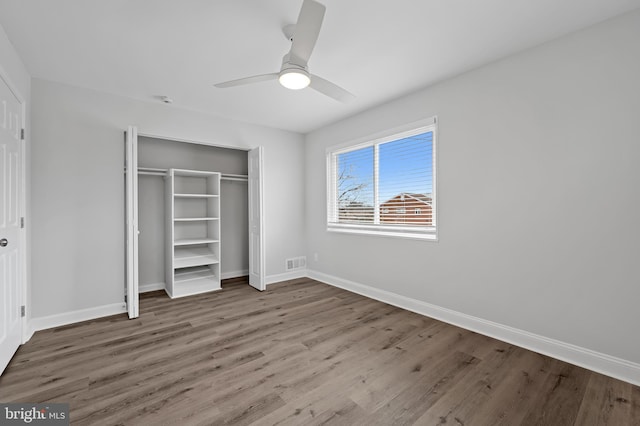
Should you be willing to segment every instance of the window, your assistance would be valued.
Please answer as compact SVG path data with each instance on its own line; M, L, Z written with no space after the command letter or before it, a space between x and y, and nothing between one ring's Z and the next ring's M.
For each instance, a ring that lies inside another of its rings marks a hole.
M346 147L330 148L327 152L328 185L327 226L330 231L429 239L436 240L435 187L435 153L436 123L434 118L400 130L390 131L387 135L353 143Z

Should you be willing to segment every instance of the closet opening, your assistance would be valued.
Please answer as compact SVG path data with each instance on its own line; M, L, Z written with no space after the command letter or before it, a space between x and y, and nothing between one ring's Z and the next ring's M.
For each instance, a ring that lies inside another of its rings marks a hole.
M261 148L249 150L138 134L133 126L127 133L127 281L126 298L130 319L138 316L138 297L140 293L164 290L172 299L221 289L221 280L245 277L246 282L260 290L264 290L262 220Z

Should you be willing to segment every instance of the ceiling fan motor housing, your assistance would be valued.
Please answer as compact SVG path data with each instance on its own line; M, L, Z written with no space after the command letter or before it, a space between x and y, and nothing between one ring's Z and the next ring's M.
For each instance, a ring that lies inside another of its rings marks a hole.
M278 77L280 84L289 89L296 90L302 89L306 87L310 84L311 78L305 66L304 66L291 62L289 54L287 54L283 59L283 63Z

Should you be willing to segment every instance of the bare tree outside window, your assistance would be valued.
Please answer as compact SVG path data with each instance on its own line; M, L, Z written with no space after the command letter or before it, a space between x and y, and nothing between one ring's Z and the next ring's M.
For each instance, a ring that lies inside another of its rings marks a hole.
M338 156L337 196L338 208L338 218L339 222L360 223L373 223L374 217L373 194L373 170L371 166L371 160L373 153L369 147L364 149L348 152Z
M367 187L367 183L359 181L352 173L353 165L349 165L351 166L341 169L338 178L338 201L340 206L345 206L359 201L361 192Z

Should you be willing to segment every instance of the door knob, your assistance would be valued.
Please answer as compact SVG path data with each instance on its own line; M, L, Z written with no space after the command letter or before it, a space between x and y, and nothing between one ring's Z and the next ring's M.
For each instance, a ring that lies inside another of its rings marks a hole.
M8 244L8 240L5 238L1 239L0 240L0 247L6 247Z

